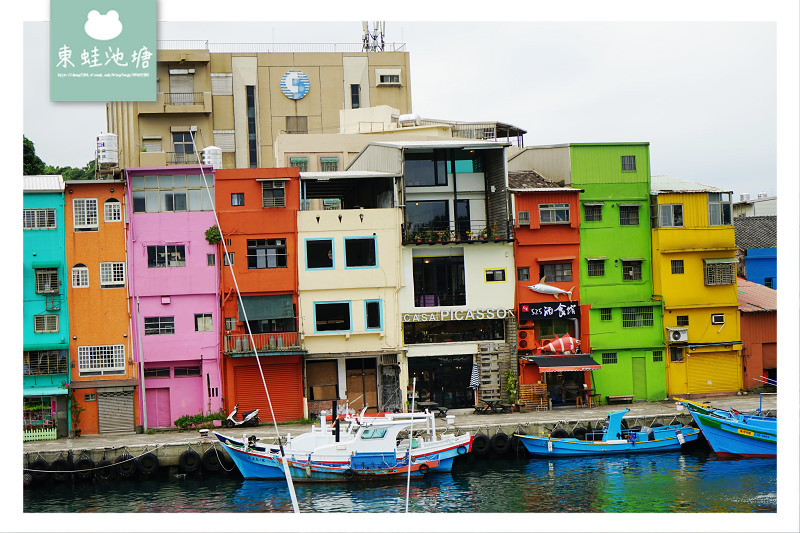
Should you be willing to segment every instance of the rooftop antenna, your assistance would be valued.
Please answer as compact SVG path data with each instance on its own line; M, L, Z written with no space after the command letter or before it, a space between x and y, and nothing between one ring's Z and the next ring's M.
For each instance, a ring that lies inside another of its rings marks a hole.
M362 51L371 52L380 52L384 51L385 21L376 21L372 23L373 28L370 32L369 25L370 23L366 21L362 21L362 29L363 33L362 38Z

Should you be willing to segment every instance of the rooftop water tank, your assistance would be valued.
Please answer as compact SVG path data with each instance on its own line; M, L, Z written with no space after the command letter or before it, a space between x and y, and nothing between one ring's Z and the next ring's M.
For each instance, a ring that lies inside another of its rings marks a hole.
M762 199L767 197L767 193L765 192L759 192L757 195L757 199Z
M97 162L98 166L117 166L118 162L118 154L117 135L112 133L102 133L97 138Z
M748 193L744 193L740 194L740 201L742 202L746 202L750 200L750 194Z
M214 146L208 146L202 150L202 161L204 165L210 165L213 169L217 170L222 168L222 152L221 148Z

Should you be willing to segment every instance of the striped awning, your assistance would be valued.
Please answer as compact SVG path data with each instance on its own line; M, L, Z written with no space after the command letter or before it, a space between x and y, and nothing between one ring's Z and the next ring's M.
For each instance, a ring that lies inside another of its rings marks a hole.
M540 372L586 371L595 370L599 370L602 366L597 363L589 355L572 355L568 356L557 356L533 357L533 363L539 366Z

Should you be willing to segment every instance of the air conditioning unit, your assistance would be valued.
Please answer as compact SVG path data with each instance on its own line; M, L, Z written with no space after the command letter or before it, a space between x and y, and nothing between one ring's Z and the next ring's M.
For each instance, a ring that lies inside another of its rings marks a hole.
M529 330L518 330L518 350L530 350L532 346L533 336L533 331Z
M688 328L667 328L668 332L668 336L669 342L688 342Z
M712 314L711 317L711 321L712 325L724 325L725 323L725 318L724 314Z

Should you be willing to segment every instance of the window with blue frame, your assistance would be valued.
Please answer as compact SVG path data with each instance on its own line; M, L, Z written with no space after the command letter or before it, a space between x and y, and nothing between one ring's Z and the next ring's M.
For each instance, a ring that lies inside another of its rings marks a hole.
M347 332L351 331L351 306L350 302L319 302L314 304L314 310L315 332Z

